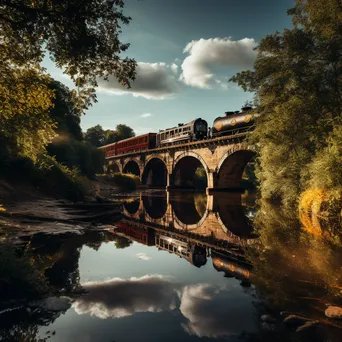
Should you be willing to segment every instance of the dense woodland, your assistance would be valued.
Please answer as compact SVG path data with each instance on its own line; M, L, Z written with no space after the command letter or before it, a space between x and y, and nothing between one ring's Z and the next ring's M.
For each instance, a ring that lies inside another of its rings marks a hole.
M258 53L253 70L242 71L230 79L245 90L255 93L255 110L260 114L255 130L250 137L250 142L257 147L258 153L256 173L260 183L261 197L280 203L287 208L295 210L299 207L302 222L311 230L318 229L309 217L314 212L319 220L337 219L341 225L342 165L342 6L340 0L326 0L323 7L321 0L297 0L295 7L289 10L288 14L292 16L293 28L269 35L262 39L257 49Z

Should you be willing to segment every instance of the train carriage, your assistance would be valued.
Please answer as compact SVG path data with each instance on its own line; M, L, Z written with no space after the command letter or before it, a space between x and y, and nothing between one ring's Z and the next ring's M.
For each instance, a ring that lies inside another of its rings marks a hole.
M245 132L251 129L254 124L254 119L258 115L251 113L252 107L243 107L241 112L237 111L233 112L225 112L225 117L218 117L214 120L212 130L212 138L228 135L233 135L233 134Z
M180 124L176 127L171 128L163 130L160 130L156 137L156 143L157 147L161 147L167 145L175 144L180 143L205 139L207 137L208 129L208 125L206 121L199 118L186 124Z
M151 149L155 148L156 144L156 133L148 133L146 134L130 138L114 143L99 147L99 149L104 150L106 158L135 151L139 151Z

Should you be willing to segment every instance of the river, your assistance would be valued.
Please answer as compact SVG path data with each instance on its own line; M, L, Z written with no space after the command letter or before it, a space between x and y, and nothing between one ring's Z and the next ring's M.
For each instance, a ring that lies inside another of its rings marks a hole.
M296 229L290 230L293 221L285 224L289 230L274 230L284 225L284 217L275 211L270 222L265 222L264 230L255 230L255 217L259 209L251 197L238 194L220 194L208 196L202 193L166 193L162 191L145 191L120 195L116 199L122 202L122 216L120 220L102 222L97 228L81 234L36 234L25 245L30 251L55 292L68 298L69 304L65 309L52 311L31 303L22 303L3 310L0 316L0 341L102 341L106 342L163 341L335 341L342 341L341 320L327 319L325 312L327 305L341 305L341 251L338 247L303 239ZM295 315L293 321L282 322L291 315ZM308 328L298 329L308 322Z

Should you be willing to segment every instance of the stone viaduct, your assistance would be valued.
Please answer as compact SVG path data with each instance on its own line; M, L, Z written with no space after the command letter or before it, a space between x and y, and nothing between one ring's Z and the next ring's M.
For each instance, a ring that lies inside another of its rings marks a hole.
M141 193L139 198L134 197L124 203L123 213L126 219L130 219L130 224L144 225L169 230L183 232L188 232L206 238L213 238L216 240L226 241L234 245L243 246L249 245L255 238L252 226L248 217L246 216L247 208L241 204L241 194L237 193L226 194L222 193L206 196L202 193L188 193L188 194L172 192L172 193L167 192L166 196L161 194L160 196L155 195L151 196ZM180 195L183 201L178 200Z
M116 172L131 173L140 177L142 184L149 186L164 187L168 190L180 188L194 188L194 176L197 168L203 167L207 177L207 193L214 191L226 190L240 188L240 184L243 172L248 162L252 160L255 154L252 147L247 145L245 141L246 133L231 136L186 143L158 148L150 150L132 152L127 154L110 157L106 159L106 172Z

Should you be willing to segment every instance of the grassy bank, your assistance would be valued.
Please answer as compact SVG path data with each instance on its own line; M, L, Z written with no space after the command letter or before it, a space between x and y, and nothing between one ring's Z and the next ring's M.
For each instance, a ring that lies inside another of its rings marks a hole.
M36 189L45 194L68 199L74 201L82 200L88 192L88 179L85 177L80 175L76 169L71 169L59 163L53 158L45 155L37 164L33 163L32 160L26 157L18 157L0 161L0 177L8 181L13 183L33 186Z
M97 175L98 180L107 182L111 184L116 186L122 190L131 191L136 190L137 188L141 183L139 177L135 175L131 174L118 173L114 173L110 175Z

